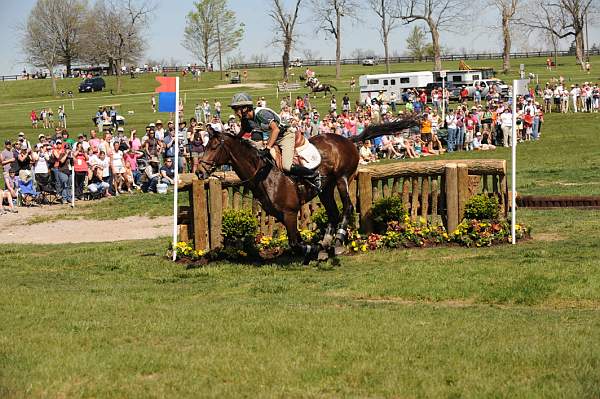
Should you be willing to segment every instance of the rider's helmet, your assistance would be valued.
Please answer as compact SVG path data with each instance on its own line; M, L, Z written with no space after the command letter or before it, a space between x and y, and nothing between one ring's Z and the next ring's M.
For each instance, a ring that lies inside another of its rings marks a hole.
M236 108L248 106L252 107L254 104L252 98L249 94L245 93L241 92L243 93L238 93L233 96L232 101L230 105L231 108Z

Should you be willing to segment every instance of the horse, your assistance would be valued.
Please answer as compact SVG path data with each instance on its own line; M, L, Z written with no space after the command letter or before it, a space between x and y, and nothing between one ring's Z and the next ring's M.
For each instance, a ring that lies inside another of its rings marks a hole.
M347 228L354 210L349 191L350 184L357 174L359 155L356 142L387 134L395 133L419 124L419 118L415 114L396 121L366 127L361 134L350 139L336 134L325 134L311 137L309 141L319 150L322 160L318 168L321 179L321 192L309 184L304 184L304 189L300 189L297 180L273 165L269 155L264 155L251 141L227 132L216 131L209 127L210 137L200 161L201 169L198 173L200 178L206 178L216 170L219 165L230 164L240 179L250 190L267 214L274 217L285 226L290 247L295 253L304 253L305 265L316 252L320 260L328 259L330 251L335 255L343 254L347 234ZM298 213L302 206L316 196L317 194L328 216L328 224L319 247L300 244L297 223ZM341 219L333 193L337 187L342 204L342 215ZM337 235L333 236L335 226L338 226Z
M318 80L314 79L308 79L306 83L306 87L310 87L312 93L323 92L324 92L324 97L326 97L327 93L328 93L332 94L331 89L332 88L337 91L338 89L334 86L330 84L322 83L318 82ZM312 96L315 97L317 96Z

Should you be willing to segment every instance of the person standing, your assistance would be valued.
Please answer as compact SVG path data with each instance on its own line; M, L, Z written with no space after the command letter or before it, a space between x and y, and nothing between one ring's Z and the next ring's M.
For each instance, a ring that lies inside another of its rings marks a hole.
M78 200L81 200L83 197L84 183L88 173L88 163L89 159L88 155L84 149L82 143L78 142L74 151L73 152L74 167L75 177L75 195Z
M156 113L156 99L154 95L152 95L151 98L151 106L153 113Z
M500 116L500 122L503 135L503 143L504 147L509 147L509 138L511 138L512 128L512 114L510 111L509 107L505 107L504 111Z
M35 110L32 110L30 114L30 118L33 130L38 128L38 118L37 114Z

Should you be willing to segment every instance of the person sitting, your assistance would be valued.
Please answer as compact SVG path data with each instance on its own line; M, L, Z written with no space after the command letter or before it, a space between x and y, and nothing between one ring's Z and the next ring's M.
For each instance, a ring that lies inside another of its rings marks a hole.
M495 150L496 148L497 147L491 144L483 144L482 141L482 134L481 132L477 132L475 137L473 140L473 149L476 151L482 150L480 151Z
M143 181L141 189L144 193L151 192L157 192L157 185L159 180L160 174L158 167L159 163L158 157L155 156L150 158L148 164L144 170Z
M363 164L368 164L368 163L377 161L376 156L372 151L371 148L371 143L369 140L365 140L362 144L359 150L360 158L360 163Z
M0 205L2 205L2 212L7 212L18 213L18 211L14 205L13 201L13 197L10 191L8 190L0 190ZM5 203L8 205L4 206L4 204Z
M175 177L175 168L173 164L173 159L171 158L166 158L165 163L160 169L160 179L162 183L169 185L174 185L175 183L174 179Z
M103 181L102 172L102 168L95 164L92 168L91 175L88 180L88 185L87 187L89 192L93 194L98 194L102 196L110 197L111 196L108 190L110 186L107 182Z

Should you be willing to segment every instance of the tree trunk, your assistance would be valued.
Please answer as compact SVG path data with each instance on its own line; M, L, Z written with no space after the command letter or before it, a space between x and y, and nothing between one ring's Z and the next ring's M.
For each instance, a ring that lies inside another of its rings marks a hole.
M340 79L341 75L341 10L336 10L336 79Z
M116 78L117 86L116 90L117 94L120 94L121 93L122 83L121 74L122 76L121 69L122 59L117 59L115 63L116 69Z
M581 66L582 70L585 68L585 45L583 35L583 30L576 30L575 41L576 53L576 57L577 63Z
M434 53L434 71L438 71L442 70L441 55L440 43L439 38L439 32L437 27L434 21L428 19L428 26L431 32L432 41L432 45Z
M48 68L50 72L52 87L52 93L55 98L57 95L57 80L54 72L54 68L53 66Z
M385 2L384 0L381 1L382 19L381 25L384 50L385 63L386 69L386 73L390 73L389 51L388 40L388 33L386 17Z
M217 31L218 49L219 65L220 75L220 79L223 80L223 76L222 57L222 44L220 32L219 23L217 23Z
M67 77L69 77L71 76L72 68L72 58L71 56L67 56L66 58L65 56L66 73Z
M503 46L504 44L503 51L503 73L508 73L510 70L510 58L511 42L511 38L509 26L509 18L505 15L503 15L502 18Z
M284 47L284 51L282 59L283 69L283 80L286 81L288 80L289 60L290 56L290 51L292 42L292 38L288 38L285 40Z

